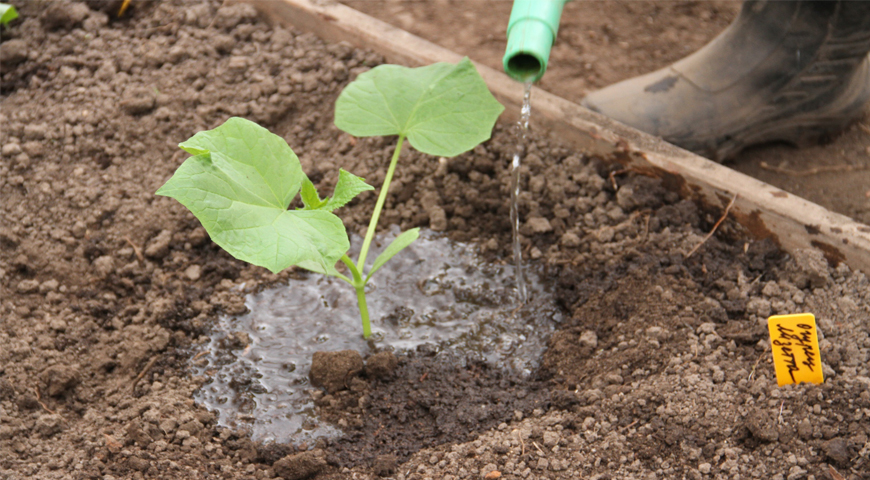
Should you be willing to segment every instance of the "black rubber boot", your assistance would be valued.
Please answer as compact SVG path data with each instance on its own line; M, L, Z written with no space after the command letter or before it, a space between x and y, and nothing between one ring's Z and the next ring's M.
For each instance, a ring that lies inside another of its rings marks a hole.
M823 136L840 131L863 114L863 108L870 96L870 1L746 1L736 20L721 34L699 51L664 69L612 85L587 96L582 105L625 124L717 161L725 160L749 145L772 141L784 141L804 146Z

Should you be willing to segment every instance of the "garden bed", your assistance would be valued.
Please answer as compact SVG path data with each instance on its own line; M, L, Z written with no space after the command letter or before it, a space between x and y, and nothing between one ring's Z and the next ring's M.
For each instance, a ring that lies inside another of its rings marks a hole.
M833 268L814 250L785 255L772 242L751 240L729 220L688 259L718 218L662 186L661 180L630 172L609 178L614 168L591 155L533 133L528 149L520 207L524 250L564 313L533 376L514 375L499 366L421 351L399 356L397 369L386 377L362 376L350 389L316 397L321 417L345 428L345 437L308 444L258 444L241 431L218 427L214 414L193 402L193 394L209 378L191 375L191 353L205 342L218 316L243 313L245 294L288 281L294 270L275 275L233 259L212 243L192 215L174 200L153 195L185 157L176 144L235 115L255 120L286 139L314 182L329 191L340 166L380 186L394 139L353 139L332 126L332 108L339 91L357 75L384 61L379 55L261 22L253 7L212 2L139 2L119 20L82 3L24 4L20 19L3 32L0 137L0 478L304 478L479 478L497 470L503 478L794 478L868 478L870 391L867 279L842 264ZM489 142L460 157L439 161L408 149L402 157L381 224L428 228L475 247L495 264L510 259L509 160L516 147L509 125L500 125ZM827 382L822 386L776 387L763 325L767 315L809 310L819 318ZM375 195L367 193L340 212L350 231L362 234ZM89 4L96 8L115 8L111 2Z

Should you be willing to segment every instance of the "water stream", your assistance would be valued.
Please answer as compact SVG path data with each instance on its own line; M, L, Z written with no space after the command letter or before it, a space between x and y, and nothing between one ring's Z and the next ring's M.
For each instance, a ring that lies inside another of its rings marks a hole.
M531 111L530 100L532 81L526 81L524 85L523 105L521 111L521 117L516 127L517 148L513 156L511 168L511 194L510 215L512 227L513 251L515 266L517 297L518 302L522 304L528 301L528 293L523 271L522 251L520 242L518 201L521 188L521 160L525 153L526 134L528 129Z
M343 281L314 274L246 297L249 314L221 318L209 341L194 355L194 373L212 379L195 394L196 401L217 412L219 425L249 430L254 440L311 444L318 437L341 435L339 430L318 420L311 397L308 376L313 352L353 349L365 356L375 349L402 352L427 344L442 354L476 357L505 369L529 375L546 347L546 340L561 317L560 310L534 274L529 271L527 288L534 293L534 299L519 307L513 301L515 266L486 263L476 257L474 246L456 243L425 230L419 239L379 270L368 294L373 334L369 341L363 340L354 290ZM391 236L376 238L372 258L399 232L394 231ZM360 239L351 241L358 248Z

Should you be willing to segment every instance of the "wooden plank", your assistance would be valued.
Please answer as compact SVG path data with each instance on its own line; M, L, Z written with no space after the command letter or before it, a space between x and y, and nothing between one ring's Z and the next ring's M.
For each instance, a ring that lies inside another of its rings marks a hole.
M738 198L730 214L756 239L770 238L787 251L798 249L815 249L821 251L831 264L843 262L870 275L870 227L784 191L619 123L535 87L532 92L533 122L536 128L542 128L554 137L583 151L663 179L665 184L709 209L721 211L735 194ZM268 20L311 32L331 42L345 41L357 47L376 51L392 62L412 66L425 65L441 61L454 63L462 59L460 55L341 4L328 0L243 0L254 5ZM507 108L502 120L514 121L518 118L522 97L522 85L500 72L476 63L478 69L493 93Z

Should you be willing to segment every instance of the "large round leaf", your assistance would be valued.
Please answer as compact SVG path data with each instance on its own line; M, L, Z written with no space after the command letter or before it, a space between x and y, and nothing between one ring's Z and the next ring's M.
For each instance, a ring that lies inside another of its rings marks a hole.
M268 269L276 273L292 265L302 263L318 265L325 271L332 271L337 260L350 249L346 231L340 219L326 210L287 210L306 178L297 157L283 139L254 123L240 118L231 118L222 125L212 130L200 132L179 146L194 156L187 159L157 194L172 197L187 207L201 222L213 241L237 258Z
M362 74L344 89L336 102L335 123L337 127L354 136L404 135L415 149L428 154L440 156L454 156L469 150L490 137L493 126L504 108L492 95L471 62L466 57L458 64L440 63L418 68L410 68L394 65L382 65Z

